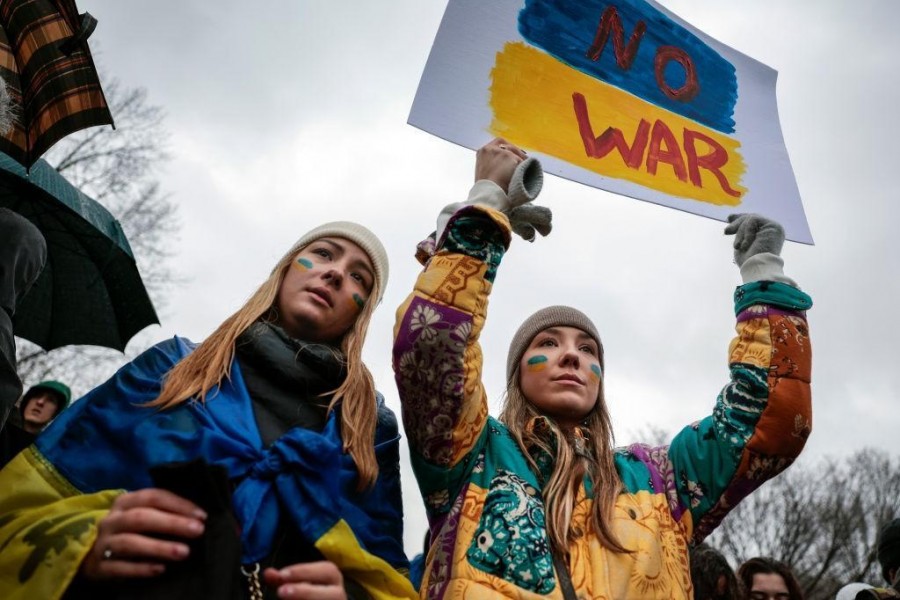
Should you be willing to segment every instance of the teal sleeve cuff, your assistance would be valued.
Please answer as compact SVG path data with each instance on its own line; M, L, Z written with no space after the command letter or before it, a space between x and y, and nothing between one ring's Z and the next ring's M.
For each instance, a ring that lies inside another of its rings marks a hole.
M804 311L812 307L812 299L805 293L794 287L781 282L767 281L756 281L737 287L734 293L735 315L739 314L750 305L763 304L789 310Z
M488 266L484 277L493 284L498 267L509 244L509 231L494 220L489 213L484 212L477 206L470 206L457 211L450 219L446 227L443 239L439 241L438 251L444 250L449 252L463 254L482 261Z

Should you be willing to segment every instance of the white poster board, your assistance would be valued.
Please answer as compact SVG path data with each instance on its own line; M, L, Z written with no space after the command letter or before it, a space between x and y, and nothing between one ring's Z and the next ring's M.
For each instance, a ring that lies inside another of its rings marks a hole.
M545 171L598 188L723 221L733 212L756 212L783 223L789 240L812 244L812 239L780 128L775 93L776 71L710 38L652 1L548 0L449 0L411 110L408 123L447 140L475 150L494 136L504 137L542 160Z

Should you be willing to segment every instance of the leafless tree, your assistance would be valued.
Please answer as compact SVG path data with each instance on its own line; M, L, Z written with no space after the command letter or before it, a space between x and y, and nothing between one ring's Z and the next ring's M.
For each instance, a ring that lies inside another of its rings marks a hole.
M736 565L753 556L771 556L791 566L803 587L807 600L831 600L844 583L863 581L876 585L884 585L875 553L877 533L881 525L900 514L900 457L893 457L883 451L867 448L841 459L823 459L815 463L795 465L765 485L738 506L707 541L721 551Z
M120 222L131 246L141 274L158 314L165 311L167 291L180 280L173 270L170 249L179 229L175 205L161 190L158 179L159 170L166 161L168 136L164 126L164 113L160 107L150 104L144 88L126 88L116 79L103 87L117 127L113 131L112 127L95 127L67 137L51 149L44 158L74 185L106 207ZM47 352L22 339L18 340L18 368L21 379L28 385L49 377L66 381L77 395L87 391L108 377L132 355L144 349L149 344L138 335L128 346L128 357L116 351L90 346L66 347Z

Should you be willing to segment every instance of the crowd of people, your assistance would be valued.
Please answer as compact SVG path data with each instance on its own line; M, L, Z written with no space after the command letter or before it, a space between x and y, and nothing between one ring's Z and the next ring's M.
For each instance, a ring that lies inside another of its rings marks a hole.
M788 564L770 557L754 557L743 562L735 572L722 554L704 543L691 548L690 557L695 600L804 600L805 596L800 582ZM835 596L835 600L883 600L900 598L900 517L883 524L874 550L885 584L881 587L862 582L850 582L840 588Z
M479 342L497 272L515 234L530 240L551 232L549 211L532 203L543 185L539 163L513 144L497 138L477 151L475 182L467 198L439 211L434 232L417 249L423 270L395 315L393 362L406 439L429 523L425 551L410 562L404 552L399 460L400 424L379 393L361 355L368 325L388 283L389 257L375 233L357 223L338 221L312 228L291 245L249 299L199 344L177 336L152 347L69 407L69 388L52 380L33 386L18 402L20 421L3 427L4 467L0 474L0 597L7 598L534 598L697 598L802 599L801 587L788 566L770 558L751 558L734 573L721 555L702 543L735 505L798 457L811 430L811 352L806 315L813 302L783 270L781 225L758 215L734 215L726 228L743 282L733 294L737 333L728 350L730 378L712 399L710 415L686 427L665 446L638 444L616 449L605 392L606 367L600 329L588 315L591 307L551 306L536 311L521 324L510 343L505 364L507 387L500 415L491 417L482 378L484 359ZM877 551L888 583L896 586L900 567L900 520L883 530ZM858 590L859 597L889 597L890 588ZM1 310L11 325L17 290ZM534 273L538 280L552 282L555 273Z

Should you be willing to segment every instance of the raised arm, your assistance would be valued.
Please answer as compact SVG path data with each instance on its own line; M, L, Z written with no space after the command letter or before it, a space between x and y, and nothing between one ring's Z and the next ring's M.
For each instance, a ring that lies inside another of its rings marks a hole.
M729 346L730 381L719 394L712 415L686 428L676 436L668 448L631 447L631 452L646 462L658 485L664 485L669 497L670 508L679 520L687 510L691 513L692 541L698 542L711 532L740 500L791 464L801 451L811 430L811 399L810 388L811 350L805 312L813 303L782 271L783 262L779 255L784 239L783 229L777 223L756 215L734 215L725 233L735 234L735 262L739 265L745 283L734 291L737 334Z
M515 209L506 192L517 166L524 161L525 154L502 140L495 140L478 151L476 162L476 181L466 202L450 205L440 214L434 248L426 252L424 270L417 279L414 289L397 311L393 364L402 406L403 421L411 449L413 465L430 518L446 513L464 481L481 443L488 416L487 402L481 379L482 355L478 339L486 317L488 299L499 263L510 242L511 223L504 213Z

